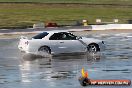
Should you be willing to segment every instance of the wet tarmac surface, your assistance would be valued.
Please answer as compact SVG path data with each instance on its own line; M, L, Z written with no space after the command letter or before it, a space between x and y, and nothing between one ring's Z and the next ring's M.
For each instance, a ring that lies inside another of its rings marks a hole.
M93 55L87 55L89 54L83 55L74 55L56 56L45 58L38 57L24 58L24 54L19 51L17 47L18 39L0 39L0 88L82 88L78 81L79 76L81 76L81 68L83 67L88 71L90 79L128 79L132 80L132 33L121 33L119 34L101 34L97 35L91 34L92 35L87 35L87 37L90 37L104 40L106 44L106 51L103 52L99 54ZM89 88L131 88L132 86L92 86Z

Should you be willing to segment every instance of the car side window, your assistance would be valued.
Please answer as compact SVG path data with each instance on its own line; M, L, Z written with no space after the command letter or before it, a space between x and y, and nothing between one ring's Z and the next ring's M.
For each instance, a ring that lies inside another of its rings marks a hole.
M50 33L44 32L42 33L41 33L32 37L34 39L41 39L48 35Z
M67 40L76 40L77 38L78 37L70 33L65 33L65 34L67 38Z
M51 40L62 40L62 34L60 33L55 33L48 39Z
M51 40L76 40L76 36L70 33L60 32L62 33L55 33L48 39Z

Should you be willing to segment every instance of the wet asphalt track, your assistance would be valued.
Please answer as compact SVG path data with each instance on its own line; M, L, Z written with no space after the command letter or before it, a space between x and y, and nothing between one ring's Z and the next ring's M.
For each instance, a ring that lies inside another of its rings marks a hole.
M58 56L50 58L41 58L37 57L27 58L23 58L24 54L20 53L18 49L17 48L18 39L0 39L0 88L82 88L78 81L78 76L79 78L81 72L80 71L83 66L89 73L89 77L92 79L128 79L132 80L132 33L122 33L120 34L102 34L96 35L92 34L90 35L86 35L86 37L93 37L99 39L101 39L105 41L107 47L105 52L102 53L95 56L83 55L62 56ZM119 86L92 86L89 88L131 88L132 86L123 87Z

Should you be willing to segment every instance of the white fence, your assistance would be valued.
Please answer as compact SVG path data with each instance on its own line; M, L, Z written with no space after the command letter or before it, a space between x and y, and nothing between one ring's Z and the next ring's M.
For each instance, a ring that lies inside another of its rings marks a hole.
M132 24L108 24L104 25L90 25L92 26L92 30L103 30L116 29L132 29Z

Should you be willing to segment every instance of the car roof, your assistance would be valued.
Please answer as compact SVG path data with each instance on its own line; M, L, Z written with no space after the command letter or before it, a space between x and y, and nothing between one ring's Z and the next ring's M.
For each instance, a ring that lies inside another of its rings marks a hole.
M50 31L45 31L43 32L51 33L55 33L64 32L68 32L68 30L54 30Z

